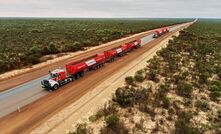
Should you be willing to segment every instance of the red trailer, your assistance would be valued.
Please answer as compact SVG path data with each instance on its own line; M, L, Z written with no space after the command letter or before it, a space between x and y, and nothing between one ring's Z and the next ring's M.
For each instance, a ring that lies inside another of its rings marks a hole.
M160 29L155 31L154 36L153 34L153 38L157 38L166 33L169 32L169 28L167 27Z
M106 60L107 62L111 62L115 60L117 56L117 54L118 54L116 50L118 48L116 48L106 51L104 51L104 56L105 54Z
M84 74L87 70L92 69L94 70L100 68L106 61L105 55L103 54L96 54L98 55L94 55L90 57L77 61L76 61L66 64L66 69L69 74L76 78L78 78L84 75Z
M127 43L129 51L135 48L139 48L141 45L141 40L139 39L134 41L133 41L129 43Z
M127 53L129 48L128 49L128 45L124 44L125 45L121 45L120 48L119 48L116 50L119 56L123 56L127 54L125 53Z

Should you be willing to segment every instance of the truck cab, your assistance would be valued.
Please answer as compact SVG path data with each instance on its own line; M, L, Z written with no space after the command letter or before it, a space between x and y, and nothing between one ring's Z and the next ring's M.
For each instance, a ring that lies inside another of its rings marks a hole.
M153 38L158 38L162 33L162 31L158 30L154 32Z
M59 82L60 81L64 81L62 80L66 79L66 71L61 69L57 69L53 71L51 71L53 72L49 71L50 78L54 80L55 81Z
M47 90L53 90L51 91L58 89L60 86L69 82L72 81L72 78L67 76L66 71L67 70L61 69L57 69L53 71L49 71L49 78L45 80L41 81L42 87L46 89Z

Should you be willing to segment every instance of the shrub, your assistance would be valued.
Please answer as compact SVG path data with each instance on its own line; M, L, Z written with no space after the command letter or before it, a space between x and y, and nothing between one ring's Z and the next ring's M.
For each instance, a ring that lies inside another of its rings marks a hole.
M219 79L221 80L221 69L219 69L218 74Z
M93 115L89 117L89 121L92 122L94 122L98 120L98 118L94 115Z
M209 110L209 105L207 101L205 100L197 100L196 103L196 107L197 107L203 111L205 111Z
M199 77L199 83L204 84L208 81L207 80L210 76L211 75L207 72L204 72L200 74Z
M75 132L71 132L71 134L92 134L92 130L87 128L87 124L78 124L76 129Z
M221 86L221 81L217 81L219 80L215 81L211 81L211 85L215 85L215 86L219 87L220 91L221 89L220 90Z
M175 123L175 134L198 134L199 132L197 129L192 127L190 120L192 117L192 113L190 112L181 112L178 116L177 121Z
M119 126L119 118L117 114L111 114L113 115L108 115L110 116L106 117L105 121L108 127L113 128L113 129L117 127L118 124Z
M31 63L34 64L39 63L39 59L41 56L41 51L38 47L34 46L32 47L26 52L25 57L24 57L27 63Z
M220 108L217 112L217 117L220 122L221 120L221 110Z
M220 96L221 96L221 93L218 91L214 91L210 93L210 99L214 101L218 101Z
M157 70L151 69L150 70L149 74L150 80L157 81Z
M108 103L110 104L106 104L104 107L103 112L104 116L105 116L116 113L116 107L117 105L113 103Z
M163 108L168 109L170 105L170 101L168 97L167 96L163 96L165 97L162 97L162 99L163 105L162 103Z
M54 54L60 52L58 51L58 47L54 42L50 42L48 46L47 47L48 54Z
M139 82L143 82L145 79L144 71L142 70L138 71L137 71L135 75L135 80Z
M121 105L121 106L125 106L130 105L134 103L135 98L134 94L135 96L135 89L133 88L118 88L115 93L116 97L115 101Z
M125 126L123 122L121 122L118 115L116 114L112 114L110 115L105 118L105 123L106 121L107 126L101 129L100 132L102 134L128 134L129 131L128 130Z
M168 110L168 114L171 116L175 114L176 112L174 108L169 108Z
M129 76L125 78L126 84L129 85L133 85L134 83L134 77L133 76Z
M192 99L186 98L184 96L183 101L185 106L191 106L192 102Z
M212 85L209 89L211 92L218 91L216 92L221 92L221 87L220 87L216 85Z
M177 91L178 95L183 96L181 97L186 97L190 98L191 97L192 89L193 91L192 87L193 86L189 84L183 81L182 81L178 83L177 87Z

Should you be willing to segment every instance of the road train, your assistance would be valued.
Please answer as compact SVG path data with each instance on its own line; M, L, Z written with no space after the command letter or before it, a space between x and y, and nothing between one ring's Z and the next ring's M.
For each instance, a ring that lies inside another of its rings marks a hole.
M74 61L66 64L65 69L63 69L59 68L52 71L49 71L49 78L42 81L41 82L42 88L43 88L49 91L53 91L66 84L80 78L80 77L84 76L86 72L93 70L96 70L102 67L105 63L109 63L113 62L116 58L121 57L128 53L128 52L132 51L141 47L141 39L138 39L131 42L123 44L123 45L117 47L110 50L104 51L103 53L94 55L83 59ZM157 38L166 33L169 32L169 28L166 27L155 31L153 37L153 38Z

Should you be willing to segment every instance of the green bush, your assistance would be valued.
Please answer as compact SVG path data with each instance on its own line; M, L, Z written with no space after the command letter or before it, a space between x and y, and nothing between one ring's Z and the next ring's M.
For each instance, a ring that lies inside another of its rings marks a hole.
M133 88L118 88L115 93L116 97L115 101L121 105L122 106L127 106L133 104L135 101L135 89Z
M216 81L211 81L211 85L213 85L218 86L221 91L220 87L221 89L221 81L219 80L214 80Z
M210 73L206 72L204 72L200 74L199 77L199 83L204 84L208 83L207 82L207 80L210 76Z
M50 42L48 46L47 47L48 54L54 54L59 52L58 47L54 42Z
M197 100L195 105L197 105L195 106L205 112L210 109L209 106L208 102L205 100Z
M134 83L134 77L133 76L129 76L125 78L125 81L127 85L133 85Z
M163 105L162 103L163 108L168 109L170 105L170 101L168 97L166 96L165 95L162 99Z
M105 118L105 121L108 127L113 128L113 129L117 127L118 124L119 126L119 122L120 120L118 116L119 115L113 114L111 115L109 115L109 116Z
M92 133L91 129L89 129L87 128L87 124L78 124L76 128L75 132L69 132L69 134L92 134Z
M181 95L179 96L190 98L193 90L192 85L188 84L187 82L181 81L180 81L177 86L177 91L178 95Z
M209 96L210 96L210 99L214 101L218 101L221 95L220 91L214 91L212 92L211 92Z
M220 87L216 85L211 85L213 86L209 87L209 89L211 92L218 91L216 92L221 92L221 87Z
M137 71L135 74L135 77L134 77L136 81L141 82L143 82L145 79L144 71L143 70L139 70L141 71Z
M157 75L158 71L153 69L150 69L149 74L149 79L154 81L157 82L158 80L157 79Z
M39 63L39 59L41 56L41 50L36 46L31 47L27 52L26 51L25 58L24 56L26 62L29 63L30 63L34 64Z
M181 112L178 116L177 121L175 123L175 134L200 134L199 130L193 127L192 126L190 120L192 117L192 113L190 112Z

